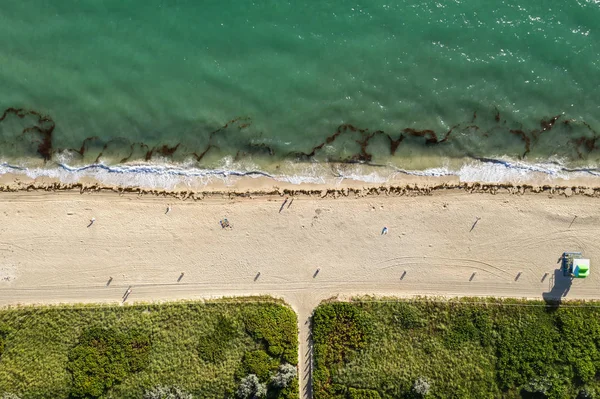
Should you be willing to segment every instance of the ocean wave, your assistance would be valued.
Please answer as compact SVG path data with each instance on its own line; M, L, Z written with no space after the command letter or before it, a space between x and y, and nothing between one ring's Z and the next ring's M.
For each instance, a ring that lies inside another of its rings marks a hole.
M179 187L200 188L216 182L229 187L242 178L266 178L274 181L295 184L305 183L338 185L347 180L376 184L384 184L392 181L403 175L430 177L456 177L462 182L499 183L524 183L543 180L551 181L555 179L569 180L575 178L600 178L600 167L569 167L558 161L531 163L507 159L485 158L476 158L456 168L448 166L429 168L422 170L409 170L390 165L346 164L330 165L322 163L290 163L276 173L240 165L225 161L222 168L210 169L201 169L185 164L169 164L145 163L110 165L99 163L79 166L75 166L60 162L44 167L31 167L5 162L0 163L0 175L11 173L26 176L32 179L43 177L55 179L69 184L92 179L104 185L123 187L138 187L173 190Z

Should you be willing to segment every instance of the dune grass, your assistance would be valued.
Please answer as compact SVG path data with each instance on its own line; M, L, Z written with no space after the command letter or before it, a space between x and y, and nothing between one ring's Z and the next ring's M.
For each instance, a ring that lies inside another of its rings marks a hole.
M540 301L477 299L470 298L458 301L410 300L334 302L324 303L316 309L313 320L314 362L314 399L451 398L600 398L600 303L568 302L558 306L549 306Z
M260 374L260 383L268 388L268 398L298 398L298 380L285 378L286 386L274 386L271 380L276 374L280 365L297 364L297 322L295 313L278 301L266 298L249 298L245 300L133 305L127 306L85 306L19 307L0 310L0 398L5 393L15 394L22 398L143 398L145 392L157 387L175 387L198 398L212 398L237 397L237 390L241 380L249 374Z

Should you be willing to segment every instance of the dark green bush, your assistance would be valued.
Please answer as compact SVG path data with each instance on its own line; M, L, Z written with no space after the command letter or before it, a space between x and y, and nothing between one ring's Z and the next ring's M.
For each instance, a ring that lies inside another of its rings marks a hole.
M335 389L331 385L330 370L336 366L340 366L351 358L355 351L362 349L368 341L370 330L369 322L365 313L358 305L351 303L334 302L320 305L315 311L313 317L314 373L314 387L315 397L322 398L333 397Z
M448 348L453 349L459 348L469 341L476 341L485 346L492 344L493 338L493 323L490 317L483 309L472 307L459 306L453 310L452 318L449 329L444 333L444 341Z
M232 340L237 336L238 331L234 322L230 319L224 316L220 315L213 331L209 334L204 336L200 336L197 348L199 357L205 361L215 363L224 361L226 352Z
M597 317L580 317L581 310L577 311L563 308L556 313L557 320L560 330L560 335L569 338L563 340L562 347L567 360L573 365L575 375L584 383L588 383L593 381L600 370L600 352L598 347L600 344L600 323Z
M517 387L527 384L532 380L551 374L551 368L560 358L557 346L561 338L549 319L536 317L532 314L524 314L518 320L503 321L499 326L500 337L496 347L497 357L498 381L502 389L507 389L511 387Z
M319 361L332 365L344 362L357 350L363 348L367 341L370 332L370 328L367 316L359 306L352 303L335 302L320 306L315 311L313 318L313 339L314 345L324 346L325 352L319 354Z
M270 304L259 307L254 307L245 311L244 316L244 321L247 332L255 339L265 344L265 347L268 353L284 362L296 365L298 361L297 348L297 330L296 317L294 313L291 309L278 305Z
M263 350L257 350L255 351L247 352L244 356L242 363L243 373L244 375L255 374L261 382L267 382L271 374L277 371L279 365L279 361L273 358Z
M349 388L348 391L348 399L381 399L380 395L377 391L368 389L361 389Z
M95 393L104 398L140 398L154 387L176 387L191 394L196 398L213 399L233 398L241 378L237 372L241 368L242 360L247 352L267 348L262 340L255 341L246 333L244 319L247 312L265 306L282 308L295 319L294 313L276 301L266 298L241 298L198 302L139 304L126 306L110 305L91 305L5 308L0 310L0 326L7 325L6 348L0 360L0 396L5 392L14 392L25 398L44 398L61 399L83 397L93 398ZM198 346L205 336L212 336L215 347L224 348L225 361L208 364L198 356ZM298 379L294 378L284 390L270 389L269 398L297 399ZM94 333L88 330L95 325L108 328L110 333ZM150 341L148 337L153 338L147 365L145 351L135 349L144 348ZM294 321L291 332L286 332L287 340L296 333L297 327ZM287 351L297 352L297 341L293 341ZM119 351L128 352L126 356L119 356ZM85 338L96 335L93 341ZM127 342L133 344L127 350Z
M424 326L424 321L422 317L421 312L418 308L413 305L409 303L398 303L395 309L394 316L395 319L402 328L409 329L419 328Z
M150 338L145 334L139 331L133 330L122 332L115 329L98 328L90 328L82 334L78 344L70 351L68 369L72 375L72 383L71 396L77 398L99 397L108 389L120 382L130 373L142 370L147 365L150 346Z
M0 325L0 357L1 357L4 351L6 343L6 340L8 336L9 332L9 327L5 325L1 324Z
M347 399L376 392L382 399L423 397L424 389L415 390L419 376L427 376L431 388L424 396L430 398L524 398L531 399L594 398L600 390L600 309L594 303L573 303L550 307L540 301L500 300L480 300L469 298L468 302L420 300L407 302L362 301L342 304L326 302L316 309L313 321L314 355L313 390L315 399ZM362 336L358 331L367 331Z

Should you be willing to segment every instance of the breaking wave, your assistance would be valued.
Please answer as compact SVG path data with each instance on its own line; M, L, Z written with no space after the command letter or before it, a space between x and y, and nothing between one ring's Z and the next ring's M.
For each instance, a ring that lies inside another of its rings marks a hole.
M122 187L139 187L171 190L180 187L201 189L215 183L230 186L243 178L262 178L294 184L308 183L313 184L336 185L348 180L373 184L385 184L406 175L420 177L455 177L461 182L498 183L522 183L580 178L595 179L600 178L600 167L569 167L558 161L531 163L507 159L477 158L469 161L458 167L445 166L416 170L403 169L391 165L300 163L289 163L276 172L263 170L255 165L243 165L225 162L223 168L203 169L184 164L156 163L139 163L111 165L96 163L87 165L75 166L60 162L38 167L28 167L6 162L0 163L0 175L10 174L24 175L32 179L45 177L58 180L63 183L73 183L92 179L103 185Z

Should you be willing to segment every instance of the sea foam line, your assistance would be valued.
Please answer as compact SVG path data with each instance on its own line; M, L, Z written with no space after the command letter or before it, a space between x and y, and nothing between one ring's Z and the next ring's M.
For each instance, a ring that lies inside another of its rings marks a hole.
M56 163L49 167L27 167L6 162L0 163L0 174L12 173L23 174L33 179L40 177L55 178L64 183L75 183L84 178L92 178L104 184L125 187L145 187L171 189L178 185L193 186L200 186L219 181L227 185L232 184L236 178L248 177L257 178L262 177L294 184L308 183L317 184L340 183L344 180L351 180L383 184L400 174L428 177L456 176L462 182L503 183L519 183L543 176L550 180L555 178L566 179L581 177L600 178L600 169L596 167L569 168L557 161L531 164L525 162L490 158L476 158L455 170L447 166L420 170L407 170L390 165L377 167L362 164L333 168L318 163L306 165L300 172L299 167L304 164L291 164L292 173L284 174L274 174L255 169L247 170L239 170L231 168L201 169L179 165L135 164L108 165L100 163L78 166L73 166L66 163Z

